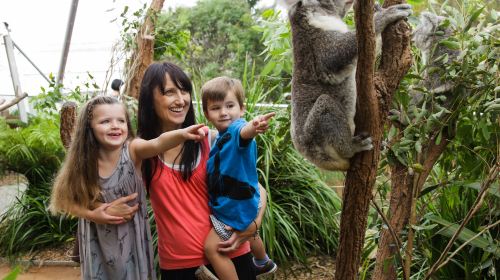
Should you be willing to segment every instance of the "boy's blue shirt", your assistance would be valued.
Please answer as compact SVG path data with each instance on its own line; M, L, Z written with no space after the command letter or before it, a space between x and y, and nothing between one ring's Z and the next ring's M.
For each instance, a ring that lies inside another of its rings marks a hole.
M256 141L252 139L245 143L241 143L240 130L248 123L241 118L230 124L226 131L220 132L212 146L207 164L208 183L209 195L209 204L212 210L212 214L224 223L239 231L245 230L256 217L257 215L260 196L258 186L258 179L256 167L257 153Z

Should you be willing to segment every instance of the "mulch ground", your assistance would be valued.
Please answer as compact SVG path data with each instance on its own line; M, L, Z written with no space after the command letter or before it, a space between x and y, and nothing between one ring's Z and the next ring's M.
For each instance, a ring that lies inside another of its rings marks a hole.
M12 172L7 172L7 174L5 174L2 176L0 176L0 186L7 185L17 184L19 182L23 183L27 183L27 180L25 176Z
M315 279L313 280L333 279L335 267L333 257L327 256L312 256L308 258L309 267L306 267L298 263L294 263L288 266L284 266L280 265L277 272L273 275L260 278L265 280L276 279L296 280ZM73 247L73 243L69 243L63 246L54 248L49 248L23 256L21 259L24 261L35 261L43 266L43 262L52 261L70 262L72 258L70 258ZM33 266L27 271L36 272L38 280L43 274L57 275L58 271L62 272L68 270L68 267L52 266L44 266L43 270L36 266ZM2 269L0 269L0 276L2 273ZM30 278L23 278L21 279L32 279ZM71 280L75 278L67 278Z

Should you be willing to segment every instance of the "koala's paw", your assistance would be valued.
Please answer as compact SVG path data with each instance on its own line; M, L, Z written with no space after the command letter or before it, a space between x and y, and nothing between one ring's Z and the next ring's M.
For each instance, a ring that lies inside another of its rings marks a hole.
M365 151L373 149L372 137L367 137L367 135L365 134L361 134L353 137L353 144L355 148L356 152Z
M394 5L380 11L381 12L376 12L375 17L375 30L378 35L385 29L385 27L389 24L394 22L408 17L412 12L411 5L407 4L397 4L399 5Z
M388 14L392 17L396 17L400 19L403 18L405 18L411 15L412 13L412 9L411 5L407 4L396 4L398 5L394 5L387 8L384 12Z

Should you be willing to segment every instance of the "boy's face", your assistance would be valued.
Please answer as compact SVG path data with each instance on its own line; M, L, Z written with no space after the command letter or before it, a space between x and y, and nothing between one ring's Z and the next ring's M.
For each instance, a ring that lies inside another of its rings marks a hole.
M207 100L207 111L205 112L205 116L209 122L210 122L215 126L218 131L223 131L227 129L232 122L244 116L244 108L241 108L235 95L232 91L229 91L223 101L219 101Z

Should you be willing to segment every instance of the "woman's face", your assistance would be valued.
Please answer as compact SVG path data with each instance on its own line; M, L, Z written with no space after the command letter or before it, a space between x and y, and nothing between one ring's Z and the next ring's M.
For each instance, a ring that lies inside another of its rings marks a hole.
M165 85L162 87L156 88L153 93L154 109L160 121L160 126L163 132L181 128L191 104L191 98L190 93L179 89L171 79L168 73L166 74Z

